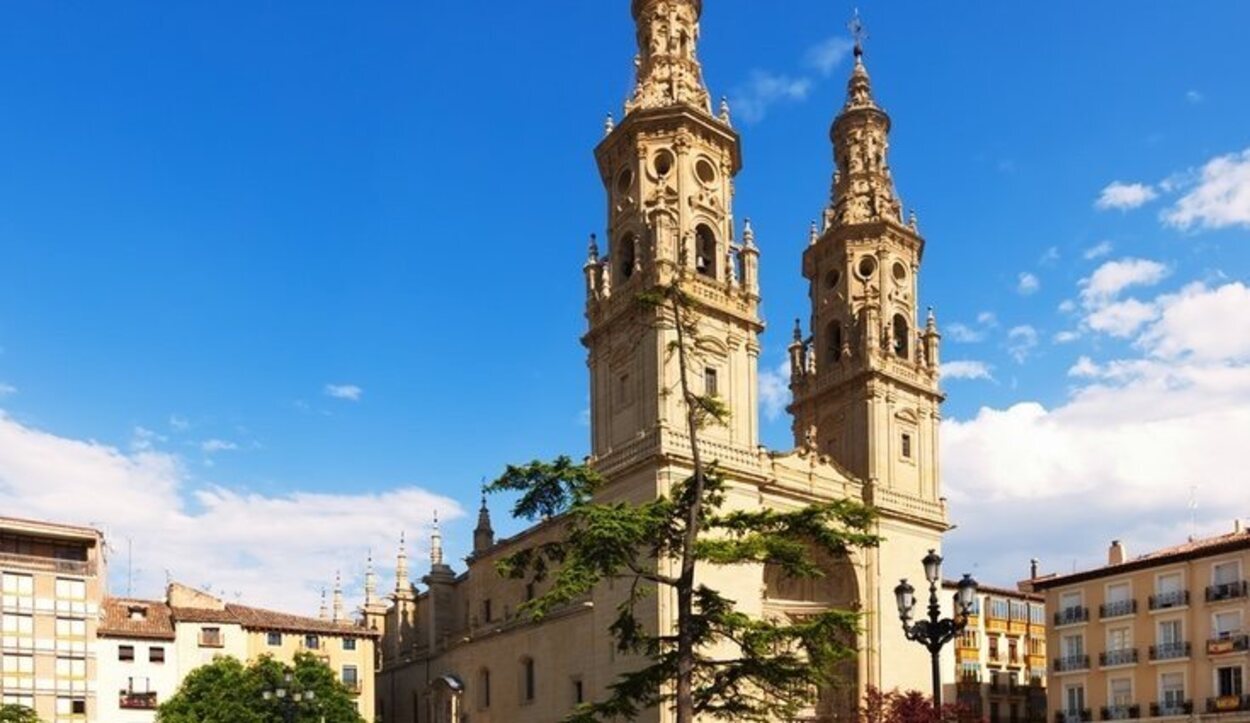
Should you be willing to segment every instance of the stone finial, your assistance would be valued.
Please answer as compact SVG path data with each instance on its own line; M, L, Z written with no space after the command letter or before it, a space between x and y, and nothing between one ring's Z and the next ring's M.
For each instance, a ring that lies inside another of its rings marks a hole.
M366 606L373 606L377 601L377 582L372 559L372 552L370 548L368 553L364 581L364 601Z
M340 572L336 571L333 590L332 605L332 615L331 619L336 623L344 619L344 606L341 576Z
M615 127L615 122L613 114L610 111L606 116L604 127L605 131L605 136L610 134L614 131Z
M796 317L794 324L792 341L795 343L802 344L802 335L801 320Z
M809 245L815 245L819 238L819 233L817 223L815 220L811 220L809 228Z
M727 125L731 124L730 106L727 97L722 96L720 100L719 111L718 117L720 121Z
M494 543L494 534L488 506L487 505L486 489L484 484L481 493L481 502L477 525L474 531L474 553L480 553L491 547Z
M432 567L438 567L442 566L444 562L441 529L439 523L437 510L435 510L433 516L433 527L431 537L431 547L430 558Z
M750 218L744 219L743 240L744 246L748 248L755 248L756 244L755 233Z
M597 234L591 233L589 237L588 248L588 264L594 264L599 262L599 248L597 242Z
M401 532L398 555L397 556L395 589L397 593L404 592L408 590L410 586L406 546L405 533Z
M929 306L927 310L927 314L926 329L931 332L936 331L937 327L935 311L933 307Z
M908 220L908 224L909 228L913 231L918 231L918 222L917 215L915 209L911 209L909 215Z
M320 589L320 603L318 615L319 619L323 620L327 620L329 616L326 597L326 590L324 586Z

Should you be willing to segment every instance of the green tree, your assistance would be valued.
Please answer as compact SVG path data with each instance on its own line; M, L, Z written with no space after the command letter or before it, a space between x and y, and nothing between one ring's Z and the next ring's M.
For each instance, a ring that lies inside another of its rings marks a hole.
M43 723L35 711L27 707L14 704L0 705L0 723Z
M247 667L233 657L223 657L188 674L177 693L159 707L157 719L160 723L285 723L288 712L296 723L364 723L356 708L352 692L343 685L329 667L311 653L298 653L291 666L264 655ZM313 695L298 702L290 695L296 691ZM265 694L279 689L288 691L283 698Z
M678 723L692 723L695 714L724 720L761 721L790 716L811 703L820 687L834 684L836 664L854 654L846 643L857 629L857 615L845 610L830 610L793 623L753 618L736 611L734 602L695 580L700 565L770 564L792 577L811 578L823 575L817 560L876 545L872 511L856 501L840 500L791 510L722 511L727 483L714 461L704 461L698 442L702 429L728 421L728 409L719 397L696 394L688 377L701 352L693 343L702 313L696 300L683 291L681 278L638 296L638 313L647 325L675 330L668 354L677 361L678 379L670 393L680 395L691 444L691 476L673 485L668 494L640 504L596 501L604 481L592 467L563 458L510 467L488 488L493 492L519 492L513 514L531 520L560 517L561 532L556 539L523 548L499 561L499 572L511 578L550 582L545 593L526 603L525 610L537 619L587 596L603 580L621 581L628 592L609 631L621 652L645 656L646 664L614 681L605 700L581 705L565 719L571 723L634 719L641 710L660 705L672 705ZM640 602L664 588L678 601L673 630L648 631L635 613ZM731 655L711 655L712 645L730 643Z

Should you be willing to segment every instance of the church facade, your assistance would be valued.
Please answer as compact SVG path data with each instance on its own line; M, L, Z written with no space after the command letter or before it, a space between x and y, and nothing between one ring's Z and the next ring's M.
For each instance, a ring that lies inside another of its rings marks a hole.
M761 565L701 568L700 579L752 615L800 617L832 606L861 611L857 661L845 671L846 686L825 693L801 721L845 721L867 687L928 690L928 653L904 638L891 590L900 578L917 576L926 550L939 547L948 525L938 469L939 335L931 312L922 322L916 284L925 243L902 209L888 166L889 116L875 103L859 43L845 101L831 128L834 164L831 198L800 259L791 259L810 288L809 334L797 322L789 349L794 449L774 452L759 445L760 249L749 221L739 225L734 215L734 181L742 166L740 141L725 103L713 107L697 56L702 0L632 0L638 45L636 86L619 124L611 121L595 153L606 196L606 245L593 241L584 267L591 408L591 462L607 480L606 499L642 501L663 493L692 472L692 448L680 395L672 394L680 371L670 348L677 332L635 301L638 293L682 276L684 288L697 305L699 364L689 381L705 393L718 395L732 412L726 425L706 428L697 442L704 459L714 460L728 481L727 507L787 509L847 497L876 507L881 546L828 562L825 578L794 582ZM536 624L516 612L541 589L498 576L494 564L503 556L558 532L542 523L510 539L496 541L484 502L466 570L456 571L444 561L438 532L421 590L412 582L402 546L394 592L385 600L371 592L364 608L367 624L382 631L377 689L377 715L387 723L546 723L559 720L579 702L598 699L618 676L641 662L617 653L607 631L623 592L608 586ZM660 595L649 599L648 623L658 630L671 625L676 600ZM638 720L662 723L671 712L654 709Z

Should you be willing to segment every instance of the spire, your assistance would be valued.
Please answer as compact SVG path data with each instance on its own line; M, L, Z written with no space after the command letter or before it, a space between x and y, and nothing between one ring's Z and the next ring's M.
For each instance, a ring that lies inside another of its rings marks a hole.
M474 531L474 553L480 553L490 548L494 543L494 535L487 503L485 487L483 487L481 495L481 504L478 517L477 525Z
M336 571L333 591L332 606L332 621L338 622L344 619L344 609L341 576L340 572Z
M328 619L329 617L326 598L326 590L324 586L320 589L320 603L318 615L319 619L324 620Z
M861 108L877 108L872 96L870 78L863 60L864 53L863 42L867 35L857 7L848 26L854 38L854 65L851 77L848 83L847 101L843 111Z
M373 566L371 547L368 553L364 582L365 607L373 606L377 601L377 585L376 574Z
M635 61L637 76L635 90L626 104L626 114L639 109L650 109L686 105L699 109L708 115L712 113L710 98L703 81L696 48L699 34L699 20L702 10L702 0L633 0L632 7L637 29L638 55Z
M748 218L744 220L743 239L744 245L748 248L755 248L755 233L750 219Z
M440 567L444 565L443 554L442 537L438 519L438 514L436 509L433 515L433 527L431 537L431 548L430 557L432 567Z
M396 568L396 576L395 589L396 593L403 593L408 591L410 587L405 537L405 533L401 532Z

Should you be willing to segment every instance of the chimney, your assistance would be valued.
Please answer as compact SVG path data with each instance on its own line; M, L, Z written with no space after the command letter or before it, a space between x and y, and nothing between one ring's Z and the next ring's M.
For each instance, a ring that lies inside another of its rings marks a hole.
M1030 561L1030 580L1036 580L1038 576L1040 560L1037 558L1032 558Z
M1245 531L1245 527L1242 519L1238 518L1234 520L1234 534L1241 534Z
M1127 552L1125 547L1120 540L1114 540L1110 547L1108 555L1108 565L1120 565L1127 561Z

